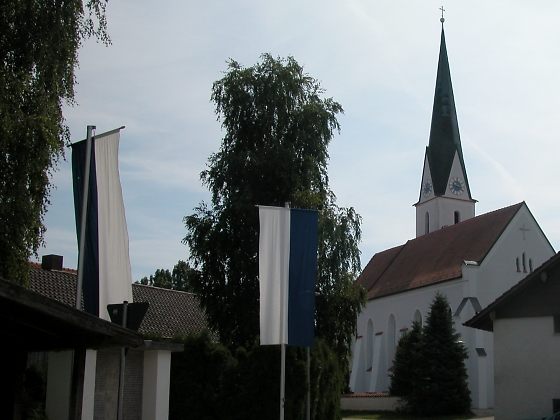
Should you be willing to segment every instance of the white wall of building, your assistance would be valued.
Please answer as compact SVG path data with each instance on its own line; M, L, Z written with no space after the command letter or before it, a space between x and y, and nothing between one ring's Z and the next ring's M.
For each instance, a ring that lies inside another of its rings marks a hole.
M553 317L548 317L530 318L500 319L494 320L496 405L495 416L496 420L510 420L545 417L552 414L552 400L560 397L560 365L558 361L560 353L560 334L554 334Z
M480 268L475 291L483 308L516 284L530 272L530 265L535 269L554 255L555 253L526 206L522 206L504 231L488 254ZM516 259L519 259L520 271L517 271ZM523 254L525 254L525 271L523 267Z
M443 227L455 224L454 217L455 211L458 211L460 216L460 222L474 217L475 206L473 202L450 197L437 197L416 206L416 237L426 234L426 213L429 213L429 233L440 229Z
M527 275L529 271L529 259L534 269L554 255L554 251L527 208L523 205L488 254L480 266L467 263L463 267L463 276L458 279L369 301L357 320L357 338L354 347L350 387L354 392L375 391L387 391L390 385L389 370L392 364L393 345L390 339L392 332L390 326L394 316L396 343L404 331L410 327L418 310L425 321L429 307L438 291L446 296L453 312L455 329L460 333L463 341L467 348L469 358L466 363L473 408L488 408L494 406L494 387L493 374L494 360L493 337L491 333L465 327L461 324L475 315L475 309L470 301L465 304L459 314L456 313L464 298L476 298L481 307L485 307ZM368 335L367 323L373 324L373 335ZM516 258L520 260L520 272L517 271ZM522 262L523 254L525 254L525 273Z
M466 182L459 158L456 152L453 162L448 182L456 178L460 180L464 187L464 191L460 194L453 194L448 185L444 196L435 196L433 191L427 194L423 187L428 183L432 183L430 170L426 158L424 162L423 177L419 203L416 204L416 237L441 229L441 228L455 224L455 212L458 212L458 220L459 222L475 217L475 202L469 198Z
M82 420L94 420L95 395L95 384L96 374L97 354L97 350L87 349L85 357L84 374L84 379L82 401Z
M167 420L169 411L170 374L171 360L171 351L167 350L151 350L144 353L144 370L143 385L142 420Z
M356 392L379 391L388 391L390 383L389 376L389 369L392 365L392 358L388 355L394 355L394 349L401 335L410 328L417 312L421 314L424 323L429 307L437 291L447 296L452 308L456 308L462 300L462 286L463 281L460 279L431 286L413 290L369 301L359 316L357 322L358 337L354 346L354 358L352 367L350 388ZM394 325L394 330L389 332L389 327ZM395 338L394 342L390 339L393 333ZM372 325L373 329L368 330L368 325Z
M71 387L73 360L73 351L50 352L48 354L48 366L47 377L46 400L46 412L49 419L65 420L69 418L71 394Z

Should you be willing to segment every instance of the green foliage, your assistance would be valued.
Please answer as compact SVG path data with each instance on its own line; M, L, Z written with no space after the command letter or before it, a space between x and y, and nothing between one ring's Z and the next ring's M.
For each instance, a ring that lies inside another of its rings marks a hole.
M460 335L454 330L451 312L446 298L438 292L431 306L425 326L423 330L415 323L412 331L401 338L396 354L391 386L391 392L402 397L405 403L405 409L416 415L430 416L468 413L471 405L470 393L467 383L467 374L464 362L467 357L466 349L460 340Z
M171 272L167 269L157 269L154 274L148 277L144 277L135 283L169 289L191 292L192 288L193 279L197 276L197 272L187 263L181 260L180 259Z
M185 261L179 260L173 268L171 275L171 288L175 290L185 291L190 292L192 291L192 285L198 273Z
M210 156L207 170L201 174L202 181L212 192L211 204L201 203L192 215L185 217L187 232L183 242L189 245L191 260L199 274L193 286L208 314L212 328L218 331L223 342L232 347L251 345L259 334L258 279L258 204L282 206L288 201L294 207L319 209L319 269L317 283L317 335L326 339L343 359L348 357L357 314L364 302L364 293L352 284L360 269L358 243L360 236L360 218L352 208L339 208L327 183L328 143L339 126L336 117L343 109L332 98L322 99L323 90L317 81L305 73L293 58L275 59L266 53L256 65L246 68L232 60L224 77L213 84L212 99L225 132L220 151Z
M334 200L324 207L320 213L319 230L318 269L316 308L316 336L323 338L332 348L340 360L348 360L351 356L351 349L357 317L365 302L366 296L365 290L354 282L360 271L360 262L358 244L361 238L361 232L360 228L361 218L352 208L341 208L335 205ZM349 384L349 363L341 363L339 367L343 373L344 384Z
M347 383L345 376L345 370L341 368L341 364L345 365L344 360L340 361L338 355L328 344L326 340L318 339L315 343L311 353L311 418L318 420L324 419L337 420L341 418L340 407L340 398Z
M426 369L424 377L429 379L425 387L418 389L417 406L420 412L431 415L442 415L469 412L471 403L470 394L467 383L467 374L464 362L467 358L467 351L460 339L460 335L454 331L451 310L446 298L438 292L431 306L424 330L424 343L423 353Z
M52 169L63 155L63 148L69 137L68 129L64 124L62 109L64 103L73 104L75 77L74 72L77 65L77 51L83 39L93 36L106 43L110 42L106 30L105 10L106 0L89 0L85 5L76 0L66 2L3 0L0 6L0 256L0 277L26 284L29 257L37 251L42 242L45 230L43 218L49 203L48 197L50 190L49 179Z
M170 420L195 419L212 419L225 418L235 420L257 420L278 418L279 409L280 361L280 346L261 346L255 344L249 348L239 347L233 353L219 343L212 342L207 335L186 338L184 352L172 354L170 402ZM322 339L317 341L311 352L311 376L312 380L311 395L311 418L315 420L340 420L339 406L341 390L339 378L332 378L332 372L340 372L336 355ZM285 418L292 419L305 418L307 380L306 375L305 350L301 349L288 347L286 357L286 389Z
M238 361L238 370L229 378L230 388L233 392L229 402L230 406L228 418L237 420L252 419L271 419L278 418L279 413L280 379L280 346L260 346L256 344L249 349L241 347L236 350L235 354ZM286 383L285 418L302 418L304 413L306 389L305 363L302 357L302 349L288 347L286 353Z
M23 384L22 402L23 410L22 418L30 420L46 420L47 418L45 411L46 383L45 374L34 366L30 366L25 370Z
M184 340L184 352L172 354L172 365L170 381L170 401L169 418L175 420L193 418L204 420L227 418L227 414L220 400L226 396L229 390L225 388L224 379L235 366L236 362L227 349L219 344L211 342L207 334L195 337L189 337Z
M192 215L185 217L187 232L184 241L190 248L191 261L198 274L193 277L193 287L208 315L211 328L219 332L220 339L231 349L241 348L249 349L236 354L239 365L237 383L242 384L236 395L242 395L248 388L261 407L248 403L245 409L231 411L244 413L240 418L274 418L279 402L269 396L278 394L278 371L269 367L279 365L278 361L272 361L277 350L255 347L259 332L259 314L258 253L259 225L257 205L283 206L288 201L292 207L317 209L319 213L318 275L316 285L316 336L321 338L316 372L319 382L315 386L315 418L335 419L339 417L338 401L348 376L348 363L357 315L365 302L365 292L353 283L360 270L359 248L361 217L351 208L342 208L336 205L335 196L329 188L327 175L328 147L334 133L339 127L336 117L343 108L331 98L321 98L324 92L317 81L305 73L293 58L275 59L266 53L256 65L246 68L231 60L224 77L213 84L212 99L225 132L220 150L210 156L207 169L201 175L202 182L211 190L211 204L201 203ZM286 409L288 418L298 418L301 412L300 395L305 389L305 381L294 373L287 375L287 381L294 377L300 378L287 388L295 394L288 398ZM297 370L305 358L301 350L289 349L287 366Z
M155 273L147 277L143 277L139 282L140 284L169 289L171 289L172 283L172 277L171 272L167 269L156 269Z
M411 330L406 332L401 338L397 347L390 376L391 378L390 393L395 396L410 396L414 390L415 382L418 378L419 372L419 368L424 364L422 352L424 342L422 327L418 322L414 322Z

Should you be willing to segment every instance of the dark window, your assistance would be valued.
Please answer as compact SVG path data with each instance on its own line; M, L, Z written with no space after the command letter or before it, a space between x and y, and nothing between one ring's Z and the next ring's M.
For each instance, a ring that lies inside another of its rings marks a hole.
M480 357L486 357L487 355L486 349L477 347L476 350L477 355Z
M425 234L427 234L431 231L429 230L430 220L429 213L427 212L426 211L425 218Z
M557 413L560 412L560 399L553 399L553 413ZM558 418L558 417L559 416L555 417Z
M520 264L519 257L516 257L516 268L517 272L520 272Z
M523 272L525 273L527 272L526 263L526 256L524 252L522 255Z
M533 272L533 265L531 257L529 260L529 271L532 272Z
M460 215L459 211L455 211L454 214L454 223L456 224L460 222Z

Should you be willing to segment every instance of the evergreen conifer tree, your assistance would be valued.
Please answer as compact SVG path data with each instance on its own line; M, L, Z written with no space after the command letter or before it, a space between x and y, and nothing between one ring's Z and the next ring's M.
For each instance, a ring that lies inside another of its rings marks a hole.
M451 311L446 297L437 292L430 308L423 334L423 365L418 378L420 382L419 386L415 387L413 402L417 414L430 415L440 415L466 413L470 410L471 400L467 382L467 374L464 362L467 358L466 348L460 340L460 336L454 329Z
M468 388L466 368L464 362L467 357L467 351L453 325L451 310L446 298L442 294L437 293L431 305L424 329L415 321L412 330L404 335L399 342L392 370L390 390L392 394L402 398L403 408L412 414L425 416L438 415L461 414L469 412L471 403L470 392Z
M410 396L413 391L415 383L416 373L422 364L422 345L423 341L422 328L419 322L414 322L411 330L406 332L399 341L396 351L390 376L391 378L390 391L391 395L405 398Z

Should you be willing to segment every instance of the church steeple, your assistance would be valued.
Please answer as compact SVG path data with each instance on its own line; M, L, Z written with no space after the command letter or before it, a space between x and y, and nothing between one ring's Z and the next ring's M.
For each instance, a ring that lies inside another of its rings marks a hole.
M469 187L461 145L458 122L452 85L443 25L444 20L443 15L441 19L442 24L440 48L429 141L426 151L419 201L415 204L417 212L417 236L427 233L453 223L457 223L468 218L474 217L474 204Z
M429 144L427 151L432 177L433 188L436 195L444 195L446 191L449 177L455 155L457 152L465 178L465 183L470 196L466 179L466 172L463 158L456 110L452 86L443 25L442 23L440 48L436 84L433 105Z

